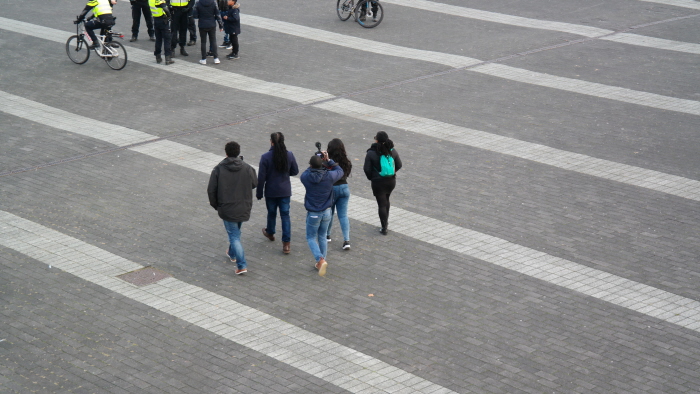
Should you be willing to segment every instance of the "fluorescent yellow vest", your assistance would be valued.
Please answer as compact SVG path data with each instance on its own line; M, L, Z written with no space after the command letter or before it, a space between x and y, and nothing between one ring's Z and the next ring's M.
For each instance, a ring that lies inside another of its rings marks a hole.
M91 0L87 2L87 6L91 6L95 8L92 9L94 17L98 17L101 15L112 14L112 8L109 0Z
M152 15L154 18L158 17L162 17L165 13L163 9L164 8L158 7L158 6L165 3L165 0L149 0L149 4L151 11Z

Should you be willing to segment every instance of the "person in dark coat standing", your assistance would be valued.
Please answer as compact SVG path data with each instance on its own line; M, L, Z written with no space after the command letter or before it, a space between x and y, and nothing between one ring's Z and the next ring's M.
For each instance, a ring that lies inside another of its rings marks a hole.
M201 43L201 57L200 64L206 65L207 49L207 36L211 45L211 49L214 59L214 64L220 64L216 46L216 27L217 23L220 30L223 30L223 24L217 4L215 0L198 0L194 7L193 18L198 19L198 24Z
M228 0L228 9L221 13L224 24L224 30L228 37L228 41L223 44L227 44L226 49L231 49L231 53L225 57L229 60L239 59L239 47L238 36L241 32L240 23L240 15L239 4L237 0Z
M394 144L388 137L387 133L383 131L379 131L374 138L375 141L367 151L363 168L367 178L371 181L372 190L378 204L378 213L381 225L379 230L382 235L387 235L388 231L388 222L390 206L390 196L396 185L396 172L401 169L402 165L398 152L394 148ZM382 160L382 156L393 158L394 166L393 171L388 171L392 175L382 175L383 171L381 164Z
M340 166L328 157L328 153L324 151L321 156L313 155L309 161L310 167L305 170L300 179L306 190L304 205L307 211L306 228L307 243L316 261L315 267L320 276L325 276L328 263L325 259L327 252L327 229L331 219L331 207L333 200L333 184L343 177L344 173Z
M240 157L240 145L233 141L225 144L225 150L227 157L214 168L211 174L207 190L210 204L218 213L219 217L223 220L225 228L228 234L230 245L226 255L238 265L235 273L239 275L247 272L247 265L242 244L240 238L241 234L240 230L242 223L249 220L253 202L251 190L257 188L257 180L256 171Z
M292 192L290 177L299 174L298 166L292 151L287 151L284 141L284 135L280 132L271 133L270 142L270 150L261 156L258 175L258 187L255 195L259 201L264 195L267 209L267 227L262 229L263 235L271 241L275 241L277 209L279 209L282 225L283 254L290 254L291 229L290 204Z

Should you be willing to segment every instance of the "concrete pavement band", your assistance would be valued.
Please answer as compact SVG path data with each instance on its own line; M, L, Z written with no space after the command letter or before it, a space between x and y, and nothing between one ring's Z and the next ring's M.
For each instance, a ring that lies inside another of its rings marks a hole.
M233 88L286 99L355 118L373 122L459 143L542 163L560 168L650 189L694 200L700 201L700 181L591 157L481 131L466 128L420 117L370 106L347 99L340 99L332 94L304 88L264 81L212 68L203 68L192 63L182 62L166 67L156 64L149 52L135 48L129 48L129 60L181 75ZM525 81L539 79L540 83L569 84L566 78L550 76L544 79L535 73L497 64L489 64L477 68L497 74L500 68L512 74L512 78L520 78ZM0 28L9 28L12 24L20 32L34 36L38 35L35 26L0 17ZM46 31L47 36L60 40L62 35L68 36L68 33L46 28L38 28ZM119 140L123 136L108 136L117 139L114 143L121 146L130 144ZM621 93L616 88L599 85L603 90L612 90L611 94ZM577 89L582 86L575 82L570 88ZM10 111L12 106L8 100L6 110ZM700 111L700 102L692 102L698 105Z
M535 85L645 106L695 115L700 115L700 102L692 100L683 99L575 79L557 76L499 64L484 62L471 58L449 55L446 64L453 68L454 58L462 58L468 65L467 70L486 74L492 76ZM333 98L330 94L292 86L262 81L241 75L236 77L243 83L257 81L252 91L250 87L247 90L289 99L304 103ZM71 34L67 32L33 25L28 23L0 17L0 28L19 33L63 43ZM363 39L361 46L352 45L352 49L391 54L388 48L403 49L401 57L415 58L417 52L427 54L421 60L442 64L447 55L435 52L414 50ZM318 30L316 34L303 37L344 46L361 39ZM153 58L149 52L140 51L142 64L151 65ZM132 54L140 53L137 48L130 48L129 55L132 60L139 61ZM167 68L172 72L178 72L181 62ZM475 60L477 65L473 65Z
M700 332L700 302L563 259L495 237L411 212L397 207L392 207L392 231L502 267L620 306ZM129 149L158 159L208 174L221 157L186 145L166 140L136 146ZM15 102L20 101L19 107L28 107L32 116L28 119L48 125L58 116L64 119L62 125L67 130L94 138L111 134L98 131L94 134L95 124L91 119L63 111L16 97ZM350 218L369 224L376 224L375 202L358 196L354 196L347 211ZM134 143L152 140L157 137L135 130L117 126L124 140ZM293 200L303 204L303 187L298 179L292 178ZM100 122L107 130L114 129L111 125ZM4 98L13 98L5 93ZM75 121L75 128L69 125Z
M424 0L383 0L383 3L392 4L467 18L528 28L549 30L581 35L587 37L639 46L697 54L700 54L700 44L658 38L623 32L617 32L612 30L568 23L534 19L487 11L457 6Z

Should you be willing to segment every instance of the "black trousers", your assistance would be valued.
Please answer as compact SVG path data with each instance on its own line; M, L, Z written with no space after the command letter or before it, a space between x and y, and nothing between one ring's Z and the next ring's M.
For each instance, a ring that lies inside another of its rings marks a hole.
M138 36L140 25L141 17L142 13L146 23L149 37L153 36L154 32L153 21L151 10L149 4L145 3L136 2L131 6L132 10L132 36Z
M232 46L232 50L231 55L237 55L239 51L239 48L238 35L234 33L235 34L229 34L229 40Z
M388 222L390 206L390 196L396 185L396 177L388 177L375 180L372 180L371 184L372 190L378 205L378 213L382 229L388 227Z
M195 25L195 18L194 20L192 13L192 9L188 15L188 29L191 41L196 41L197 39L197 29Z
M202 59L206 59L207 55L207 36L209 37L210 45L210 49L213 54L214 58L218 58L218 55L216 43L216 26L211 28L199 29L200 36L201 42L201 51Z
M154 19L154 27L156 40L155 43L155 48L154 55L159 56L161 53L163 47L165 52L165 56L172 56L171 37L171 33L167 18L165 17L158 17Z
M186 37L188 26L188 10L186 6L181 7L173 7L171 26L172 40L172 48L175 49L178 44L183 48L186 44Z

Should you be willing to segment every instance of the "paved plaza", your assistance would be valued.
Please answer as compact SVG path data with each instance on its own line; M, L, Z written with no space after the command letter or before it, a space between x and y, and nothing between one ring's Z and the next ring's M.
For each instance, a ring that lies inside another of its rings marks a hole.
M130 43L131 13L127 0L113 8L128 54L127 67L115 72L94 54L83 66L70 62L64 48L84 1L0 0L0 393L700 393L700 0L513 0L382 0L386 17L374 30L337 18L334 1L241 0L240 60L226 60L227 49L218 49L222 64L199 65L199 41L169 66L156 64L143 21L138 41ZM224 157L225 142L239 141L245 161L255 166L278 130L304 169L316 143L341 138L354 165L350 185L351 250L344 252L337 219L328 251L328 275L319 277L305 239L304 187L293 177L291 254L283 255L280 237L272 243L260 233L266 222L265 201L255 201L251 218L242 228L249 273L237 276L225 253L228 242L222 222L208 203L206 189L211 169ZM393 197L388 237L379 234L376 203L361 167L376 131L386 130L404 161Z

